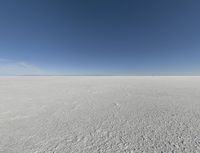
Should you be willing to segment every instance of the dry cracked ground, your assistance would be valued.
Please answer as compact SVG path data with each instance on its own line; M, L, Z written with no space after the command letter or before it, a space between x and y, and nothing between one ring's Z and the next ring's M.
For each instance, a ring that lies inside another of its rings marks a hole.
M71 76L65 77L32 76L22 77L0 77L0 153L191 153L200 153L200 77L160 77L154 76L150 77L100 76L79 76L75 77Z

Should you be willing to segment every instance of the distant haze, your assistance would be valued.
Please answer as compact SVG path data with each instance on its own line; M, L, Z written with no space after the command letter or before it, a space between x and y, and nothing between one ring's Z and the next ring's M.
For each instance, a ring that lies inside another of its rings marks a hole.
M200 75L200 69L200 1L194 0L168 0L164 1L156 0L123 0L75 0L15 0L1 0L0 9L0 75Z

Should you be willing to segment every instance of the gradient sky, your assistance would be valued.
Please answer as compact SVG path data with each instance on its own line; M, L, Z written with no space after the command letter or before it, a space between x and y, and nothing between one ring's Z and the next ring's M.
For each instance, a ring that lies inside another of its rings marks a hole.
M81 74L94 74L141 75L200 75L200 0L0 0L0 75L44 74L48 75Z

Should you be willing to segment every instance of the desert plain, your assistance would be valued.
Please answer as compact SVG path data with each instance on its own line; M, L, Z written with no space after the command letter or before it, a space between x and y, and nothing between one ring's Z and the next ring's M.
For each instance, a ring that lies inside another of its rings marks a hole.
M200 77L196 76L95 76L23 76L3 77L0 77L0 153L200 153Z

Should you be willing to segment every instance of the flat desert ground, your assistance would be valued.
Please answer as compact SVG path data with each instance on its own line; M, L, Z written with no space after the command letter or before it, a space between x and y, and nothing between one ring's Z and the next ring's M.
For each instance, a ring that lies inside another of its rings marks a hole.
M0 153L200 153L200 77L158 76L18 76L16 77L0 77Z

